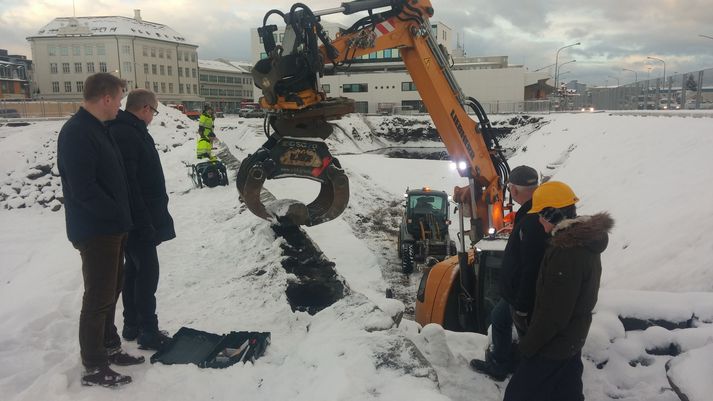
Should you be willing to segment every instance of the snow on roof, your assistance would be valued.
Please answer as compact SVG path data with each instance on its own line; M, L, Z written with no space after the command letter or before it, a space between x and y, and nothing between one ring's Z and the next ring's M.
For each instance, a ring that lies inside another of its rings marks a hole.
M190 45L182 35L166 25L120 16L96 16L92 17L57 17L39 30L36 35L30 36L30 38L73 36L107 36L126 35Z
M235 61L229 61L224 59L208 60L202 60L198 59L199 68L227 72L248 74L253 66L250 64L245 62Z

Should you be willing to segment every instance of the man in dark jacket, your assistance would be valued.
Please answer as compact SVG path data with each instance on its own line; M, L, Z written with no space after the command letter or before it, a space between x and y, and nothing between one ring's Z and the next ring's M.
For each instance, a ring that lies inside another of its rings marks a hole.
M147 128L157 113L158 102L155 95L146 89L135 89L128 94L125 111L119 111L118 117L110 125L110 133L117 143L122 154L129 186L134 226L129 235L125 251L124 284L122 299L124 306L124 326L121 335L128 340L137 339L140 348L158 350L170 338L159 330L155 295L159 279L159 265L156 247L162 242L175 238L175 234L173 220L168 210L168 198L162 166L154 141Z
M115 305L122 287L123 247L132 224L127 184L120 153L104 122L114 119L119 108L125 83L109 73L98 73L87 78L84 84L84 104L63 126L58 137L57 162L62 184L68 238L80 252L84 285L84 291L79 326L79 338L81 357L85 370L82 375L82 384L111 387L131 383L131 377L117 373L109 367L110 363L117 365L131 365L144 362L144 358L130 356L121 349L121 341L114 323Z
M575 204L578 200L571 188L562 182L553 181L541 185L534 193L531 213L537 213L544 230L551 235L538 275L534 310L527 332L520 342L520 349L523 359L508 385L505 394L505 401L525 400L532 401L566 400L571 401L584 400L581 377L583 370L581 359L581 350L585 342L592 319L591 314L597 301L602 266L600 257L608 243L608 233L613 226L613 221L607 213L577 217Z
M511 171L507 185L512 197L520 206L515 216L513 229L509 237L504 253L500 279L501 299L491 311L491 331L492 339L491 350L486 351L486 360L473 359L470 363L471 367L478 372L486 374L498 381L504 380L514 367L512 340L512 325L514 319L521 335L526 329L527 321L532 311L535 294L535 283L546 244L547 235L540 224L536 215L528 214L532 204L531 200L539 180L539 172L528 166L518 166Z

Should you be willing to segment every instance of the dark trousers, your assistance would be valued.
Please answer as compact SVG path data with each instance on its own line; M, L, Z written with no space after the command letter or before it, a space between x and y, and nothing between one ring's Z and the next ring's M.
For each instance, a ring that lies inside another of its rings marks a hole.
M153 242L129 241L126 248L126 260L124 268L124 286L122 296L124 308L124 325L138 327L143 331L158 331L158 321L156 313L156 302L155 293L157 289L159 278L159 265L156 247Z
M122 345L114 322L115 308L122 286L122 281L124 246L127 237L126 233L119 235L106 235L94 237L76 244L75 248L79 250L82 261L82 270L84 281L84 292L79 324L79 339L82 361L85 367L90 368L108 365L107 349Z
M492 356L497 364L508 365L511 361L512 335L512 327L513 323L509 304L503 299L500 300L491 311L492 341L493 350L492 351Z
M536 356L527 359L523 358L517 370L512 377L506 389L504 401L584 401L582 379L583 368L580 351L576 355L564 360L554 360Z

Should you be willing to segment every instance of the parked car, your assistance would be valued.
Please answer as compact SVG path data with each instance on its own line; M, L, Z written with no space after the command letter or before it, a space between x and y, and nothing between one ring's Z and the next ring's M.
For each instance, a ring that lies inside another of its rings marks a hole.
M239 117L248 118L263 118L265 114L263 110L259 109L245 108L243 108L238 111L238 115Z
M20 118L21 116L17 110L15 109L0 109L0 118Z

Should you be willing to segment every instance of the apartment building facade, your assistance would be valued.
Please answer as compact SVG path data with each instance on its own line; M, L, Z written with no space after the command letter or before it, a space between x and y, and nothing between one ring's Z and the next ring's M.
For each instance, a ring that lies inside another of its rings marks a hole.
M254 88L252 75L249 73L252 66L250 63L231 61L221 58L214 60L199 60L199 82L200 94L205 100L205 102L211 104L214 109L222 111L226 113L236 113L244 102L252 102L254 95L253 88Z
M191 108L198 108L203 101L199 93L197 46L188 42L183 36L168 26L143 20L138 9L133 18L118 16L96 17L64 17L56 18L42 28L34 35L27 38L30 43L35 67L35 79L39 97L44 99L61 100L81 100L84 80L90 75L97 72L110 72L125 80L129 89L146 88L156 93L160 101L166 103L182 103Z
M30 97L33 89L31 85L33 70L33 62L22 55L10 55L6 49L0 49L0 99L22 99Z

